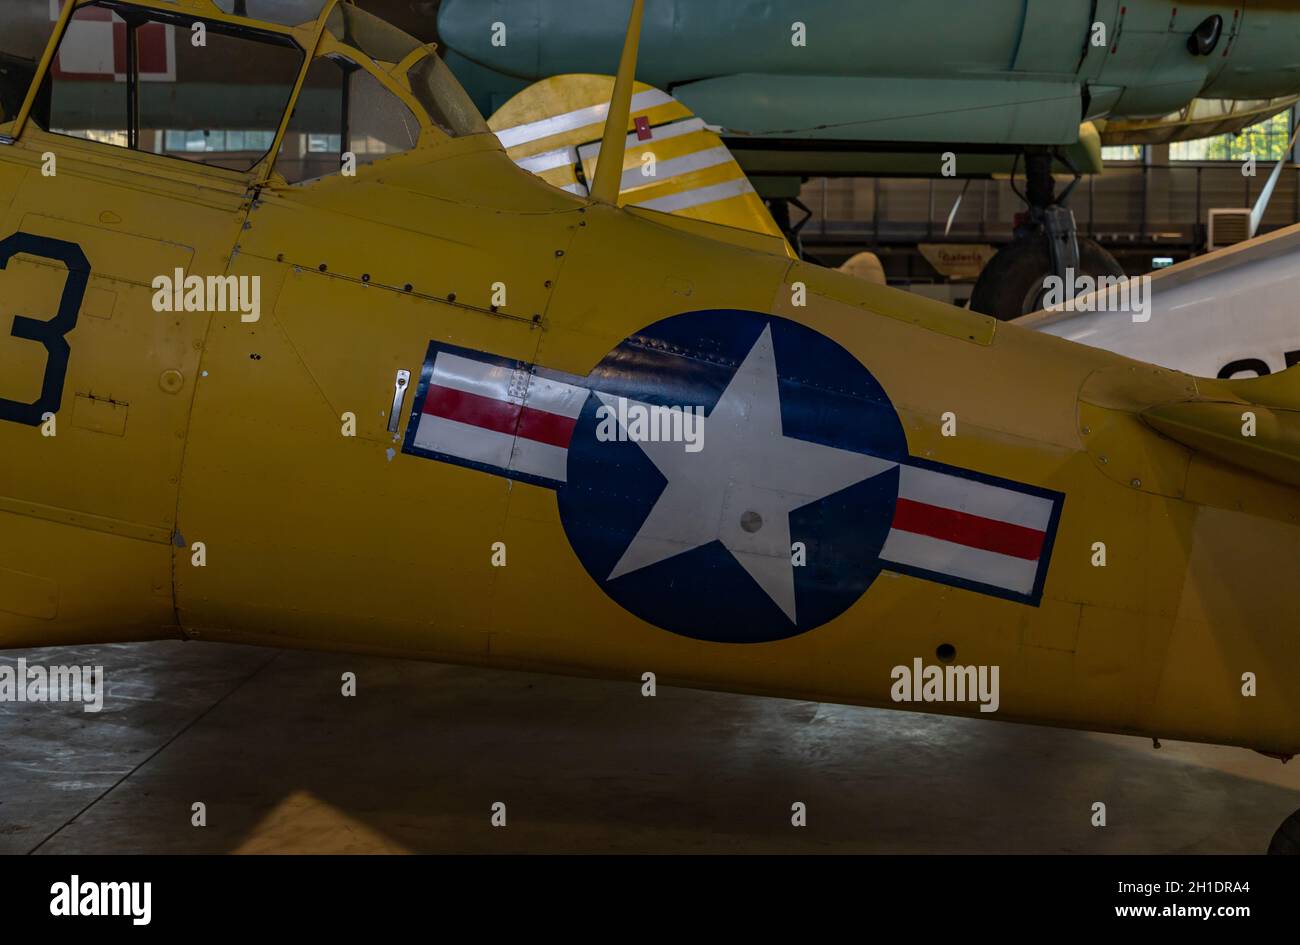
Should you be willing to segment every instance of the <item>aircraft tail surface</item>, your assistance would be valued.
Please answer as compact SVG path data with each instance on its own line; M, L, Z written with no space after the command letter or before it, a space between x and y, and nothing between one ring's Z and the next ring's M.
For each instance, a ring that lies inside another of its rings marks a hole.
M623 154L613 156L623 166L617 203L784 238L780 229L720 136L672 96L639 81L633 87L629 128ZM596 75L560 75L537 82L514 97L489 119L489 124L515 163L553 185L579 196L588 196L597 176L605 124L615 79Z

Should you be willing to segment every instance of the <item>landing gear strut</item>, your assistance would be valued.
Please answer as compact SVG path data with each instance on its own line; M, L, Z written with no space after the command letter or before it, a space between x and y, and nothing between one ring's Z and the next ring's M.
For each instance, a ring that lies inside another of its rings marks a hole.
M1077 276L1123 276L1123 270L1115 259L1095 241L1078 236L1074 215L1068 206L1068 198L1081 177L1064 155L1048 148L1033 148L1025 153L1026 188L1024 193L1016 192L1027 205L1027 212L1018 215L1013 242L998 252L981 273L972 293L970 308L1006 321L1041 309L1046 290L1045 281L1049 276L1059 277L1067 299L1072 297ZM1051 173L1053 160L1060 160L1075 173L1074 179L1058 197L1055 192L1055 182ZM1011 184L1015 190L1014 169Z

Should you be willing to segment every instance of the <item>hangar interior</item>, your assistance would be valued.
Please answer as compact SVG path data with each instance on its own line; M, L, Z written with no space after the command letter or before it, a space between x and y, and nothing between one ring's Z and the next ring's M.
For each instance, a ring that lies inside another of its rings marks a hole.
M1081 232L1096 240L1119 260L1127 274L1135 276L1205 253L1210 246L1210 210L1253 208L1278 160L1286 164L1263 214L1260 235L1300 221L1300 172L1287 142L1295 121L1293 108L1242 132L1171 144L1121 146L1103 149L1105 172L1083 178L1070 202ZM989 254L1007 240L1024 205L1006 174L967 182L933 177L814 178L802 183L798 196L811 215L800 234L807 251L830 265L840 265L858 252L869 251L879 255L889 282L959 305L968 302L971 277L958 266L942 273L916 247L954 244L967 253ZM1219 232L1217 247L1235 244L1245 234ZM1253 173L1242 173L1248 154L1257 155ZM1061 175L1057 183L1063 187L1069 178Z
M324 652L210 642L197 638L0 649L0 667L60 663L94 668L106 685L103 709L7 699L0 704L0 853L292 853L503 852L1260 853L1277 824L1300 805L1300 770L1241 747L1067 729L666 686L647 699L637 675L611 680ZM1129 276L1140 276L1252 239L1244 224L1279 163L1283 166L1255 237L1300 224L1300 168L1293 148L1294 98L1243 129L1198 138L1102 148L1104 168L1080 175L1068 202L1080 235L1101 245ZM753 173L752 184L804 260L838 268L864 252L877 256L888 285L960 307L968 307L977 275L1024 221L1023 179L1002 169L952 178L901 169L879 174ZM203 122L183 110L142 129L81 117L61 131L82 141L243 171L260 164L277 136L279 114L264 124ZM334 125L288 126L289 184L309 183L338 163L354 133L364 166L415 146L393 144L377 111L348 96L350 77L325 70L303 84ZM359 3L432 43L443 4L400 0ZM0 16L52 30L57 3L23 0ZM41 48L25 33L0 51L29 67ZM118 90L111 49L107 71L95 76L96 93ZM257 1L218 3L223 14L255 16ZM791 804L807 805L807 825L791 825ZM16 558L0 560L0 574L19 574ZM1109 811L1105 830L1094 821L1099 800ZM287 66L280 82L287 96L296 73ZM0 612L30 617L30 605L5 607ZM1057 173L1058 190L1074 179Z

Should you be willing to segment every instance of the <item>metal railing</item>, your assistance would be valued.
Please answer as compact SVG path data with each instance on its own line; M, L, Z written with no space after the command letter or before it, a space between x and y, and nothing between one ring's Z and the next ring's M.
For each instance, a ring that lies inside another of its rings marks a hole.
M803 188L802 199L813 215L801 233L806 242L872 245L942 241L1003 243L1010 239L1015 216L1025 208L1007 180L974 180L919 178L822 178L809 181ZM1154 165L1127 163L1110 166L1104 174L1087 176L1076 188L1070 202L1081 232L1104 243L1128 242L1159 243L1194 249L1202 243L1209 208L1253 206L1272 169L1261 162L1255 176L1244 176L1240 165L1219 163ZM1261 224L1261 233L1300 221L1300 166L1286 166ZM962 200L949 231L944 234L949 213L960 195Z

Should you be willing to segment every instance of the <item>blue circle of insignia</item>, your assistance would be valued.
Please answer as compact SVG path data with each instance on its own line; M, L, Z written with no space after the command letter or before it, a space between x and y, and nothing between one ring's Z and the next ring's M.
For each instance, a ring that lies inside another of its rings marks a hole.
M907 458L906 435L887 395L866 368L838 343L801 324L781 317L740 310L708 310L677 315L658 321L622 342L599 363L587 379L592 392L576 424L567 461L567 483L557 492L562 523L574 551L595 582L619 605L657 627L694 639L724 643L758 643L784 639L812 630L842 613L860 597L880 571L878 556L889 531L898 490L898 469L894 467L788 512L791 543L803 543L806 560L793 568L794 618L773 599L721 541L715 540L668 555L648 565L611 577L667 487L668 480L638 442L598 436L606 396L652 406L702 408L705 432L702 453L710 448L707 419L748 355L769 327L777 381L782 436L900 462ZM747 473L740 465L732 475Z

